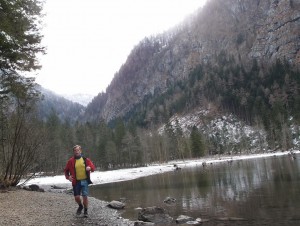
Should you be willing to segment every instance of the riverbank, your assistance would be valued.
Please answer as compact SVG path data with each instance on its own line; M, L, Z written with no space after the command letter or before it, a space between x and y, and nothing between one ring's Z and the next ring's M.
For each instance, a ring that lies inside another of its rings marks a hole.
M22 189L10 189L8 190L0 190L0 226L14 225L15 226L31 226L35 225L44 226L54 225L61 226L97 225L98 226L131 226L135 223L121 217L119 212L106 206L109 203L90 197L89 200L89 218L78 218L75 214L77 208L73 196L64 193L44 192L27 191Z
M175 165L181 168L202 166L204 164L215 164L228 161L237 161L246 159L257 158L265 158L275 156L288 155L292 152L286 151L284 152L276 152L255 154L243 155L216 155L211 157L207 157L198 159L189 159L172 161L165 163L156 163L149 165L145 167L131 168L114 170L102 171L96 171L91 174L91 180L93 181L93 185L109 183L136 179L138 178L152 175L166 172L173 171ZM56 186L63 187L66 189L71 189L71 183L66 179L62 171L62 175L50 176L42 176L32 179L25 184L27 186L31 184L35 184L46 190L50 190L51 186ZM299 150L294 150L293 153L298 155L300 152Z

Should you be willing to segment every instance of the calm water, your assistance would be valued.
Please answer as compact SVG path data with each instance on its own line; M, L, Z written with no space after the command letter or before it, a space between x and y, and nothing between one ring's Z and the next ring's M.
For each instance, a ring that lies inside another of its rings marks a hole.
M136 207L144 207L157 206L165 208L172 217L176 219L181 214L187 215L196 218L209 219L208 223L202 225L300 225L300 155L294 160L288 156L249 160L234 161L231 163L217 163L212 165L208 165L204 170L202 166L197 167L185 168L181 170L142 178L130 181L100 185L90 187L90 195L106 201L126 199L126 206L122 214L123 218L128 218L132 220L137 220L137 212ZM176 204L168 205L162 201L169 196L176 199ZM219 221L225 217L230 217L243 218L243 221Z

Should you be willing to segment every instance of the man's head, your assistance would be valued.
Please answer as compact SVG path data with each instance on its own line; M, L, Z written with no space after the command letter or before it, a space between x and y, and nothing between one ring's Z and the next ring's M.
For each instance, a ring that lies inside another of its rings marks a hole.
M82 149L81 151L81 146L77 145L76 144L73 148L73 152L75 157L80 157L81 155Z

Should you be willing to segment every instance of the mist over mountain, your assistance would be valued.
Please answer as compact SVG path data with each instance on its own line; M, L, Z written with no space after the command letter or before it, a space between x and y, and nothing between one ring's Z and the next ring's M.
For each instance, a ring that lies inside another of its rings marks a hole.
M62 96L67 99L73 102L78 103L86 107L92 100L94 96L90 94L79 93L77 94L63 94Z
M50 90L46 89L39 85L37 85L37 90L39 90L42 96L42 98L38 104L38 113L42 120L44 121L48 121L50 117L58 117L61 122L65 122L68 121L72 123L73 123L80 120L80 117L84 114L85 108L84 106L78 103L73 102L61 96L56 94Z

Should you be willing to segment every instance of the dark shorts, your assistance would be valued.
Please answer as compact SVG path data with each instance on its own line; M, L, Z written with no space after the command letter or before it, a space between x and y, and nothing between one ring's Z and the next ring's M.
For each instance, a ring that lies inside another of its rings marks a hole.
M73 186L73 190L74 196L78 196L80 195L84 196L88 196L88 181L86 180L80 180L82 181L77 181L75 186Z

